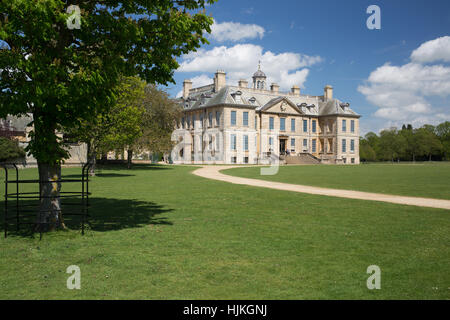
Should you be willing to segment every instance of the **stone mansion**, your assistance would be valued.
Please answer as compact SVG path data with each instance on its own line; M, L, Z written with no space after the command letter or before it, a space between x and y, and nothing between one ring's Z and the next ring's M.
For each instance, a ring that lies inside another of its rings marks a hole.
M253 82L250 88L247 80L240 80L237 86L227 85L225 71L216 71L213 84L192 89L192 82L188 80L183 81L183 96L176 101L183 105L183 115L172 137L177 142L172 154L173 163L224 164L264 164L275 157L286 163L310 163L359 164L359 115L352 110L348 104L333 98L333 88L328 85L324 87L324 96L313 96L300 93L300 88L294 85L289 93L279 92L279 86L273 82L267 89L266 76L259 68L252 77Z

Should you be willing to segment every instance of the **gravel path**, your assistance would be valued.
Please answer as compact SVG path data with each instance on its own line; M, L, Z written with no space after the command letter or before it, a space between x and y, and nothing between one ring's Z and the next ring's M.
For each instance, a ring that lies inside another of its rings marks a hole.
M223 174L219 171L231 168L236 168L236 166L204 166L192 172L195 175L210 179L228 182L230 183L260 187L311 194L337 197L355 199L388 202L398 204L426 207L445 209L450 210L450 200L402 196L376 193L337 189L325 188L301 185L284 183L254 179L237 177Z

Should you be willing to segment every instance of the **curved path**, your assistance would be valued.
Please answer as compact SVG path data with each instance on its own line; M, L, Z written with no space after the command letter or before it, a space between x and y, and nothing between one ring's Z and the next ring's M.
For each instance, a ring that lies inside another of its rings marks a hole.
M337 189L325 188L302 185L283 183L263 180L237 177L223 174L219 171L231 168L236 168L236 166L204 166L192 172L195 175L210 179L222 181L237 184L260 187L311 194L337 197L355 199L388 202L398 204L426 207L445 209L450 210L450 200L402 196L376 193Z

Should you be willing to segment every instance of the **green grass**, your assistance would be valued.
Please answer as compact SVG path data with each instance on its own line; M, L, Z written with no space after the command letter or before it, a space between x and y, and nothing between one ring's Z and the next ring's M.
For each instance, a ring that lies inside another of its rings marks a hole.
M230 184L201 178L191 174L193 167L140 166L130 170L106 170L92 180L92 227L83 237L78 230L48 233L42 238L13 233L6 239L0 238L0 299L305 299L450 299L450 211L382 203L317 196ZM70 265L78 265L81 269L81 290L67 290L65 269ZM381 290L367 290L367 267L374 264L381 267ZM26 169L20 173L25 178L33 177L36 169ZM65 175L76 175L80 169L62 169Z
M236 168L222 171L223 173L240 177L261 179L265 180L323 187L400 195L446 199L450 199L450 162L443 163L393 164L368 164L348 166L324 165L290 166L280 166L278 173L274 175L260 175L260 167Z

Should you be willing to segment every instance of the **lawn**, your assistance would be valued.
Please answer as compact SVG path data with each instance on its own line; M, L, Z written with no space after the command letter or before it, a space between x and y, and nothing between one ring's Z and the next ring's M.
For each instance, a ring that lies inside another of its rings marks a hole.
M221 171L224 173L235 176L296 184L342 189L411 196L445 199L450 199L450 162L438 163L426 163L408 164L365 164L353 166L319 165L295 166L281 166L276 175L260 175L260 167L255 167L238 168Z
M342 199L236 185L206 179L190 174L195 167L181 166L142 166L131 169L103 169L100 175L92 179L91 227L83 237L77 229L45 234L42 239L15 232L5 239L0 237L0 299L306 299L450 299L450 211L366 201ZM77 264L81 269L81 290L67 290L65 268ZM368 290L366 285L368 265L378 265L381 269L381 290ZM35 168L21 171L23 179L35 176ZM63 169L63 175L74 176L80 172L77 168Z

